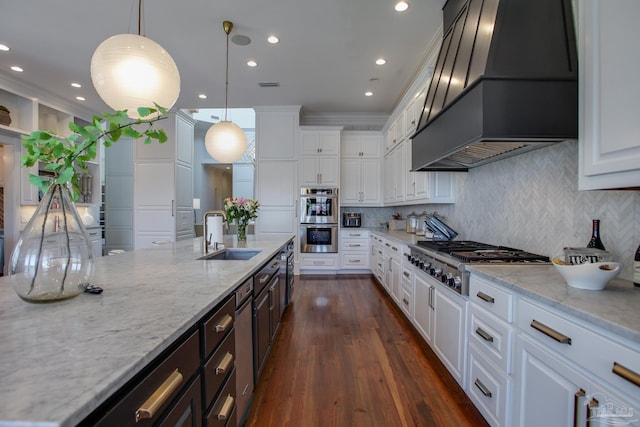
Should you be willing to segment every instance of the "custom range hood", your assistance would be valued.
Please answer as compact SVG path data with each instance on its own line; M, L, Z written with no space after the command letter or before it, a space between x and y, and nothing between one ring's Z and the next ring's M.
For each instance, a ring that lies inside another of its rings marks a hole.
M571 0L448 0L443 9L444 25L443 40L416 133L412 137L412 171L462 171L510 156L569 139L576 139L578 135L578 66Z

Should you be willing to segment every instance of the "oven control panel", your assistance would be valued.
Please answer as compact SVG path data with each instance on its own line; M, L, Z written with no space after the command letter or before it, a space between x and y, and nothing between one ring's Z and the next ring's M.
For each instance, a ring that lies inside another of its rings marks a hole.
M430 275L435 279L439 281L461 295L468 295L468 291L469 273L465 271L460 271L458 268L418 250L412 249L410 254L407 255L407 259L416 267Z

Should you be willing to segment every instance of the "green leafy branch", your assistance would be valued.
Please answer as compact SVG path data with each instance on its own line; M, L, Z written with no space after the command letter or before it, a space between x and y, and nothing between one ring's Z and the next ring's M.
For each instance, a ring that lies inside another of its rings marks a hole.
M63 137L47 131L34 131L28 136L22 136L22 143L26 150L26 154L21 157L22 166L31 167L41 162L46 164L44 169L52 173L53 177L46 177L30 174L29 182L45 192L51 184L71 184L70 192L72 199L76 201L80 193L80 176L89 171L86 163L96 158L98 142L102 141L105 147L111 146L122 137L137 139L143 139L144 144L150 144L155 140L162 144L168 140L164 130L155 127L154 123L165 118L168 110L156 104L155 108L147 107L141 107L137 109L140 118L133 121L127 116L127 110L122 110L93 117L90 125L80 126L70 121L69 128L73 133L68 137ZM140 129L140 125L148 125L146 129Z

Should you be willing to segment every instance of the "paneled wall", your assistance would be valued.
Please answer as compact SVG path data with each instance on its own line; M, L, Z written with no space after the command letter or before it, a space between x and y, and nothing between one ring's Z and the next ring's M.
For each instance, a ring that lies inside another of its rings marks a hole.
M446 217L446 222L459 233L459 238L515 247L550 256L561 253L564 246L585 246L591 234L591 219L601 219L601 237L606 249L613 253L614 259L625 264L621 277L630 280L633 254L640 243L640 191L629 190L617 191L578 191L578 147L576 141L568 141L473 169L458 176L458 196L456 205L428 205L412 206L395 209L391 208L362 210L365 225L373 227L396 211L402 212L403 216L414 210L419 213L425 210L429 212L437 211Z

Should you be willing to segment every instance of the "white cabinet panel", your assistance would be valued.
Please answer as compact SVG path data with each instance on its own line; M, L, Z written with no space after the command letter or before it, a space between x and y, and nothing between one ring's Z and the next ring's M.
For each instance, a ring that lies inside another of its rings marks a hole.
M297 138L299 126L299 118L300 106L287 106L283 107L254 107L256 114L256 158L260 160L271 159L293 159L297 158Z
M637 23L637 18L640 14L640 3L636 0L621 0L614 2L594 0L578 0L579 53L581 110L579 143L580 161L579 188L583 190L615 188L640 186L640 122L638 118L638 100L640 96L640 84L637 77L637 71L640 67L640 55L630 49L630 43L640 38L640 27Z
M257 164L256 177L256 183L257 197L262 206L273 206L297 208L298 192L295 178L297 175L297 162L293 161L263 161Z

